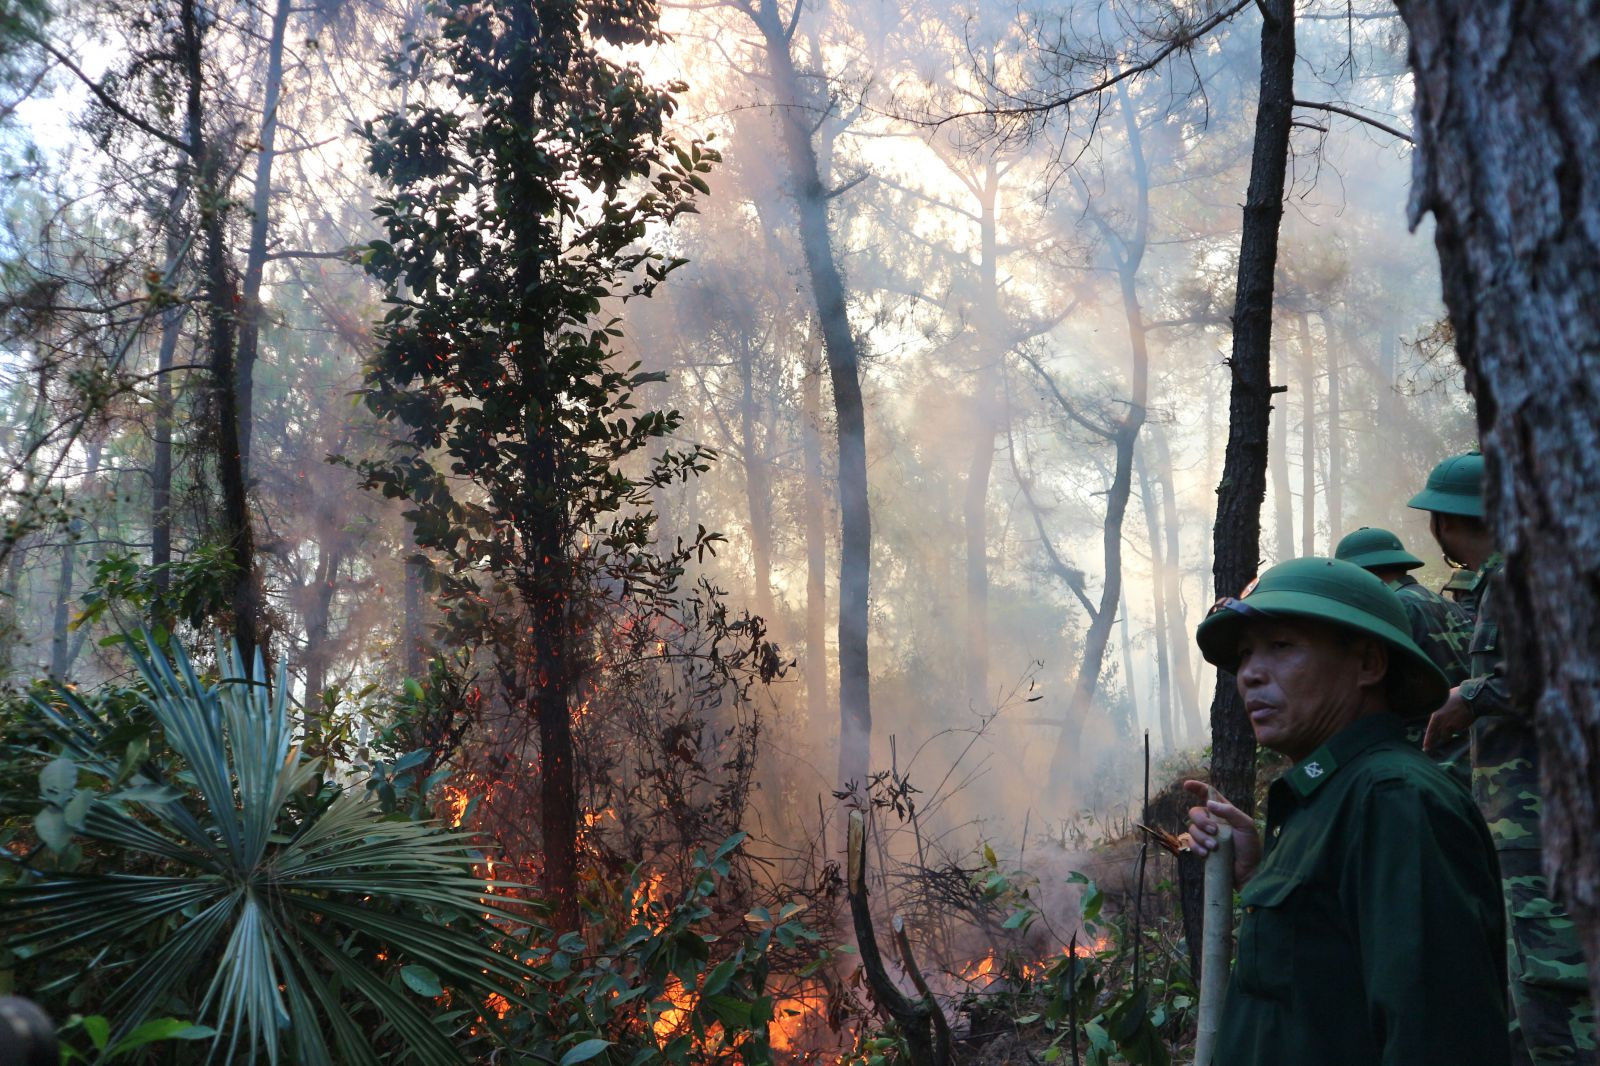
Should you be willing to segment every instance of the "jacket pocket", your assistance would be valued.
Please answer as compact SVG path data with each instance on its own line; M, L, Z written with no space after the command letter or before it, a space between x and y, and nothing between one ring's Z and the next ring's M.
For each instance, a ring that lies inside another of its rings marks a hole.
M1301 875L1261 872L1240 891L1243 910L1239 930L1238 961L1233 978L1243 991L1262 998L1287 999L1293 986L1297 954L1296 935L1296 894L1301 885Z

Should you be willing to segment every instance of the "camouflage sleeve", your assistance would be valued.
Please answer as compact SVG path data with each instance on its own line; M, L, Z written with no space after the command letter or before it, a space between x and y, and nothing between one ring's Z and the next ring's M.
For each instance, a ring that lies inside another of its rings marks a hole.
M1518 708L1510 698L1508 686L1502 670L1497 667L1493 672L1467 679L1460 685L1460 696L1474 719L1487 715L1515 715Z
M1460 685L1461 698L1474 719L1489 715L1529 717L1511 699L1503 655L1498 645L1498 625L1492 618L1481 615L1473 633L1470 660L1472 675Z
M1451 685L1459 685L1470 676L1469 649L1473 633L1472 624L1463 611L1442 599L1401 596L1408 614L1414 641L1445 675Z

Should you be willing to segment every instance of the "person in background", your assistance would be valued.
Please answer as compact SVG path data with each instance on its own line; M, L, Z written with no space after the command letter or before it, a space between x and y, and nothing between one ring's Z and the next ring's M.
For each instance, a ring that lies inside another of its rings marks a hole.
M1409 506L1430 512L1430 530L1447 556L1478 572L1475 626L1469 648L1469 677L1450 691L1449 698L1429 719L1423 744L1429 751L1469 735L1472 793L1496 843L1509 938L1507 944L1512 1012L1513 1061L1521 1066L1560 1066L1596 1062L1596 1019L1588 989L1584 958L1573 921L1551 895L1542 867L1542 797L1533 707L1513 698L1507 681L1502 636L1503 617L1497 578L1504 564L1483 514L1484 459L1475 452L1451 457L1437 465Z
M1205 660L1234 675L1258 743L1291 758L1295 764L1269 787L1264 838L1251 818L1222 796L1190 809L1192 849L1203 855L1215 847L1220 822L1232 826L1235 843L1233 876L1244 906L1214 1061L1229 1066L1501 1066L1511 1061L1505 1011L1504 928L1492 840L1468 795L1404 738L1403 719L1441 704L1449 688L1443 675L1411 637L1406 612L1392 589L1354 563L1306 557L1273 566L1239 596L1221 599L1200 626L1196 637ZM1208 787L1192 780L1184 786L1204 798Z
M1335 548L1335 558L1356 564L1372 573L1396 593L1406 611L1413 640L1431 659L1453 687L1468 677L1468 651L1472 630L1472 619L1464 609L1418 582L1409 572L1426 564L1406 550L1396 533L1376 527L1362 527L1346 535ZM1470 789L1470 760L1465 736L1437 747L1430 754L1464 787ZM1431 708L1406 722L1408 739L1421 748Z

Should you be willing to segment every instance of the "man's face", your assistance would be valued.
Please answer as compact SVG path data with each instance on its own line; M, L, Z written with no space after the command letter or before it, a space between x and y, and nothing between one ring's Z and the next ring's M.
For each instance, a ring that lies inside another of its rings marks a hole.
M1371 708L1371 697L1387 669L1387 653L1379 641L1351 637L1337 628L1313 620L1249 618L1241 629L1236 683L1259 744L1299 761Z
M1430 512L1430 531L1449 562L1455 563L1463 557L1465 547L1460 544L1457 534L1458 524L1453 521L1453 516L1436 512Z

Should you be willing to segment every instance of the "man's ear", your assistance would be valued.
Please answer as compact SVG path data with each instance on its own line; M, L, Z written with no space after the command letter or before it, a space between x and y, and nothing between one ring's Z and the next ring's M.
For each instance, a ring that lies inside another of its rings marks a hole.
M1364 688L1381 685L1389 673L1389 650L1387 644L1375 639L1365 639L1360 642L1358 672L1357 677L1358 687Z

